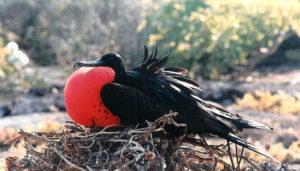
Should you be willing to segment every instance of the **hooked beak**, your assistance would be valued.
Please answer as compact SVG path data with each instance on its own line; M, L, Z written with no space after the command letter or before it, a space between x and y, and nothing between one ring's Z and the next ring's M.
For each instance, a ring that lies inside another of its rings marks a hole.
M100 60L94 60L92 61L78 61L74 63L72 68L74 69L82 67L94 67L101 66L105 66L104 62Z

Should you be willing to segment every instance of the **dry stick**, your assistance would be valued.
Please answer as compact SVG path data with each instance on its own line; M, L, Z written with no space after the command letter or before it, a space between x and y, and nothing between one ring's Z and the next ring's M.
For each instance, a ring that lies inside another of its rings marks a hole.
M236 169L239 170L240 170L238 163L239 160L238 155L238 148L236 143L235 146L235 153L237 166Z
M219 156L223 156L227 153L219 148L221 147L225 147L227 145L220 144L222 145L208 145L206 141L201 139L196 138L192 138L188 137L186 138L188 139L182 142L186 142L195 146L199 146L202 147L209 152L210 151L215 152L213 153ZM200 141L202 142L199 142Z
M156 147L153 142L153 138L152 134L148 135L150 136L150 140L147 141L151 143L150 144L153 146L153 150L157 153L159 158L161 158L161 157L157 149L156 148Z
M215 159L215 156L214 159L215 161L213 166L210 170L210 171L214 171L215 170L218 163L218 161L219 160Z
M56 169L56 171L60 171L59 170L62 160L62 159L61 157L58 165Z
M187 147L180 147L180 149L185 150L193 151L201 154L208 154L210 153L206 151L206 152L198 150L193 148Z
M131 141L133 137L131 137L128 143L125 145L119 150L115 152L114 152L113 156L116 156L120 154L122 157L123 155L123 153L126 149L131 143ZM119 142L117 141L111 141L114 142Z
M224 160L216 158L216 160L224 165L224 166L231 167L231 165L224 161Z
M14 137L9 139L9 140L4 141L3 145L4 143L4 145L8 145L12 146L14 144L18 141L22 139L24 137L20 135L18 135Z
M90 168L92 167L86 166L87 170L90 171L94 171L94 169Z
M241 158L242 158L247 162L252 165L255 169L260 170L262 170L252 162L246 157L245 156L241 156Z
M70 137L70 141L74 142L89 141L93 140L97 140L96 136L103 135L119 135L123 133L121 131L113 132L108 132L104 131L102 132L98 132L91 135L85 136L75 135L77 136ZM142 133L146 134L147 132L148 131L132 130L131 133L134 134L140 134ZM159 132L164 130L162 128L158 128L153 130L149 133ZM74 138L78 138L79 139L74 139Z
M242 147L241 154L240 153L240 158L237 164L237 167L240 168L240 166L242 159L244 148L245 147Z
M213 170L217 170L216 169L218 163L218 160L216 158L215 160L215 164L214 162Z
M44 137L39 136L26 132L22 130L21 130L18 132L21 137L28 138L32 140L40 141L44 141L43 140L47 142L55 142L52 140L50 140Z
M231 150L229 141L227 140L228 151L228 155L229 155L232 166L232 169L235 170L235 168L233 160L231 153Z
M96 141L94 140L92 140L92 143L88 146L84 146L78 145L78 147L83 148L89 149L93 146Z
M103 128L100 132L104 132L105 131L109 128L111 128L116 126L118 125L113 124L115 125L110 125Z
M187 167L190 168L190 165L187 161L187 159L185 153L183 153L184 161L184 165L185 163Z
M28 153L34 156L34 157L48 165L51 165L52 167L52 164L46 161L41 157L41 153L35 150L30 141L26 138L24 138L25 142L25 146L28 150Z
M122 167L123 168L127 167L136 162L140 160L144 154L143 152L142 154L140 154L136 157L127 163ZM122 170L123 169L121 169L121 170Z
M75 168L81 171L87 171L85 169L79 166L78 166L75 164L71 162L64 157L62 153L61 153L54 147L50 149L52 150L64 160L71 168Z

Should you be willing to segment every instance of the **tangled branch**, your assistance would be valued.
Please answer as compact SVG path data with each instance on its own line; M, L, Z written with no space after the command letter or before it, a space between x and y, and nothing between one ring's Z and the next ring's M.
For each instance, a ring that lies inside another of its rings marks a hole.
M15 157L7 157L6 162L7 170L21 170L25 169L36 170L66 170L70 169L79 170L95 170L104 169L113 170L117 169L124 170L130 170L134 169L141 170L182 170L186 169L199 170L215 170L218 168L240 170L243 168L260 168L262 164L251 159L246 155L243 154L244 148L239 155L237 146L234 155L230 149L230 144L208 145L204 137L197 138L190 135L186 135L186 125L176 123L173 118L177 113L170 113L143 127L107 127L102 129L98 128L88 128L80 126L72 122L67 122L64 129L61 133L47 132L28 133L23 131L19 131L19 136L6 143L12 144L22 139L25 141L25 146L27 150L27 155L21 158ZM173 129L177 129L180 134L175 136L169 133L170 126ZM43 150L37 150L37 146L42 146ZM276 166L269 163L271 168ZM235 162L232 158L236 158Z

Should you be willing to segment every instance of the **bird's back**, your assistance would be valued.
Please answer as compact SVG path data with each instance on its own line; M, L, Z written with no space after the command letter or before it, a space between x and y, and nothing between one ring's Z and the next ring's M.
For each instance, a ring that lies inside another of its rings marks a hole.
M176 120L180 123L188 123L188 131L190 132L202 134L209 133L227 133L233 130L231 127L220 119L219 120L214 112L224 112L220 115L226 115L226 117L232 119L237 117L224 110L223 111L207 103L196 95L199 93L199 89L192 89L193 85L189 83L179 80L165 73L162 73L158 75L146 75L142 73L135 71L131 71L127 73L126 80L121 84L129 86L142 92L150 98L154 102L159 105L163 110L159 111L165 113L155 113L156 117L162 116L168 112L177 112ZM149 106L145 106L146 109ZM144 115L141 112L140 115Z

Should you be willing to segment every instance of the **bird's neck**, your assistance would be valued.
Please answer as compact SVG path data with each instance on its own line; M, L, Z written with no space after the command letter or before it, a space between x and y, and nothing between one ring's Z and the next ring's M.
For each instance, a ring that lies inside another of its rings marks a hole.
M120 70L115 70L115 78L114 82L118 83L122 83L126 78L127 77L127 73L125 69L118 69Z
M131 71L126 71L124 75L121 76L123 77L120 77L114 81L116 83L129 86L136 87L137 89L136 85L137 87L141 81L142 80L140 80L136 77L133 75Z

